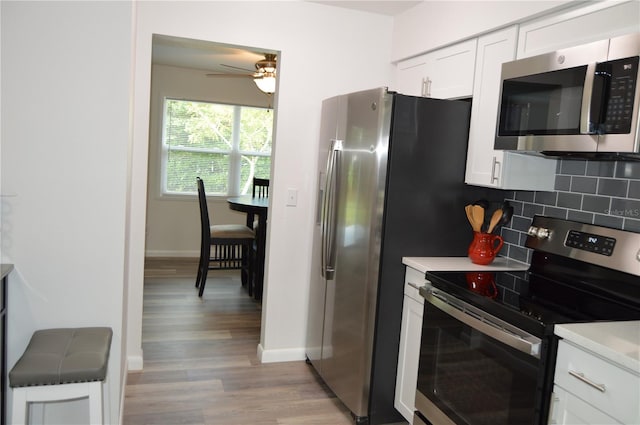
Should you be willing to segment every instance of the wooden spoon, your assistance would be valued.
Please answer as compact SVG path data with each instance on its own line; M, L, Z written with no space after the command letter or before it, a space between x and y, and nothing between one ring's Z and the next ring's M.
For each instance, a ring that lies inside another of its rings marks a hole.
M475 229L473 216L471 211L472 205L466 205L465 208L466 215L470 224L471 225L473 229Z
M488 233L492 233L496 226L499 222L502 217L503 212L501 208L495 210L491 217L490 222L488 229Z
M473 230L477 232L481 232L482 226L484 222L484 208L478 205L473 205L471 209L473 220L472 224Z

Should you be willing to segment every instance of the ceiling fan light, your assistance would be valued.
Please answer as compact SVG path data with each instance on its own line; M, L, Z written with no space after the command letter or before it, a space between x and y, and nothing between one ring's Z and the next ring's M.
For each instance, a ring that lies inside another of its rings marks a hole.
M258 88L265 93L270 94L275 93L276 84L276 80L275 76L271 75L266 75L261 78L255 78L254 81Z

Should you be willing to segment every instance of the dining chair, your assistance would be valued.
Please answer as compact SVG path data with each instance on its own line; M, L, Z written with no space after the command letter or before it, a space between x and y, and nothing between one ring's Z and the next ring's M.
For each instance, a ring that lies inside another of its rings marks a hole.
M253 177L252 198L267 198L269 195L269 190L270 180L268 179ZM264 239L264 233L267 229L260 229L260 222L258 218L255 218L253 222L253 229L256 235L256 240L252 245L254 258L258 259L258 245L261 234ZM253 287L256 297L261 298L262 288L260 287L261 279L254 275L252 281L255 288ZM264 267L263 263L261 266Z
M268 197L269 188L270 180L268 179L258 178L254 177L253 179L252 194L252 198L264 198ZM253 222L253 230L257 232L259 222L257 218Z
M269 183L270 183L269 179L257 178L253 178L252 198L259 197L268 197L269 187Z
M195 285L199 290L199 296L202 297L207 278L208 270L232 270L237 269L241 270L242 282L251 292L253 276L253 245L255 238L255 232L245 225L231 224L210 225L209 216L204 184L201 178L197 177L198 194L201 223L201 244L199 266Z

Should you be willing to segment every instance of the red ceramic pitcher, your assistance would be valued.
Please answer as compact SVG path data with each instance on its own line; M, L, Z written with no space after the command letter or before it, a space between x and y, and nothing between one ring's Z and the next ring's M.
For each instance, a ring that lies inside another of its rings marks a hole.
M498 289L495 283L494 278L494 273L480 272L466 272L466 277L468 288L472 291L489 298L494 299L498 296Z
M484 265L490 264L494 259L503 245L503 240L501 236L488 233L478 232L474 232L474 237L469 247L468 252L469 257L473 263Z

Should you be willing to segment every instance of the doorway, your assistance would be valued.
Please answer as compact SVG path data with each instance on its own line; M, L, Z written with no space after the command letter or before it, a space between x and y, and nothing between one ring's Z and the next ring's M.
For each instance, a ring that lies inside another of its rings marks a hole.
M153 35L150 101L145 250L145 257L198 257L200 232L196 198L195 174L201 172L230 175L228 185L222 184L214 188L207 183L207 195L218 195L210 205L212 224L225 223L244 224L246 218L243 214L229 210L226 201L226 196L237 196L247 189L247 170L256 157L247 152L249 148L236 140L233 148L230 140L207 142L185 140L178 149L181 156L193 155L193 167L169 165L168 150L173 148L162 140L167 138L163 121L169 117L165 105L178 102L223 108L233 114L235 110L261 110L267 112L261 115L274 117L273 96L259 90L249 69L265 57L265 53L257 53L258 49L224 45L218 43L159 35ZM205 130L203 137L215 137L231 139L232 124L222 122L213 131ZM175 167L186 178L178 177L169 184L170 172L166 167ZM268 155L272 162L270 144L257 155ZM200 137L197 129L184 138ZM228 152L224 152L226 141L229 145ZM269 171L262 171L268 175L257 176L269 178Z
M265 58L265 54L279 54L272 50L230 45L206 41L154 34L152 47L151 86L149 113L149 137L147 183L145 243L144 257L197 258L199 254L200 232L196 196L163 193L162 142L163 100L167 98L188 99L198 102L214 102L219 104L234 105L269 109L274 116L275 112L274 95L261 92L254 82L251 69L256 69L255 63ZM210 211L217 223L245 223L245 215L228 209L225 196L211 202ZM195 188L195 175L193 179Z

